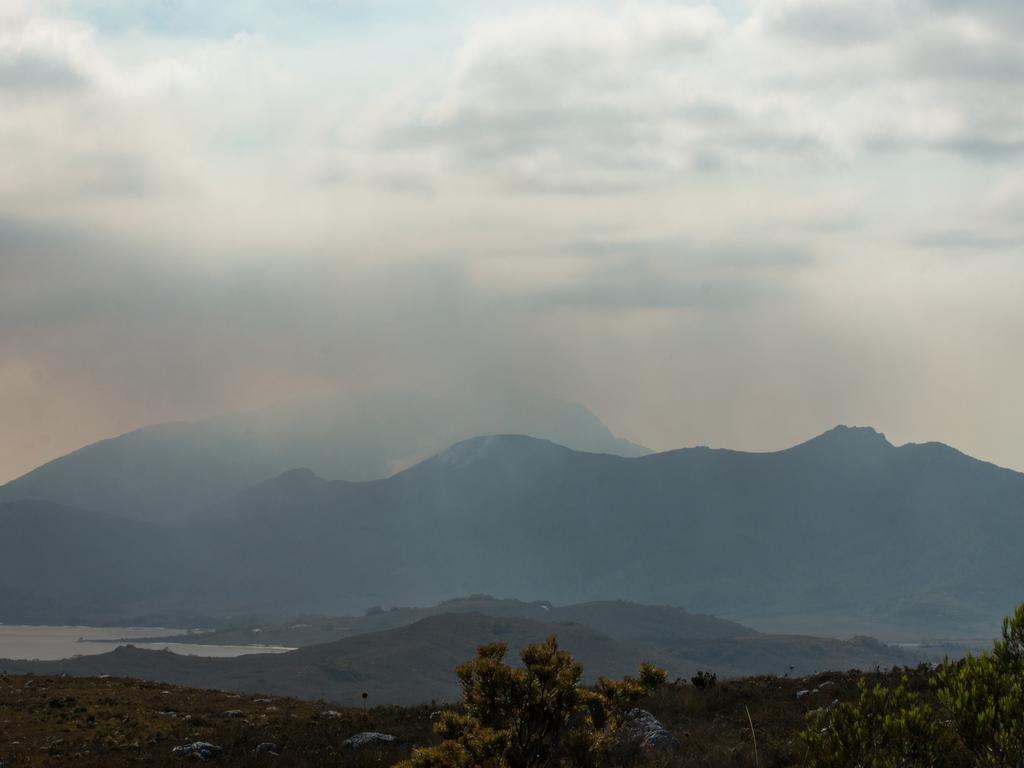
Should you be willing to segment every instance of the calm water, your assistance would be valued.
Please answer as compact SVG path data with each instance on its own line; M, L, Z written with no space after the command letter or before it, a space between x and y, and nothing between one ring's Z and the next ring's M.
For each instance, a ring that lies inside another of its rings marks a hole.
M55 660L80 655L88 655L108 652L134 638L180 635L185 631L161 628L89 627L63 626L25 626L0 624L0 658L17 659ZM233 646L162 642L158 643L133 643L136 647L157 650L167 649L175 653L211 657L230 657L258 653L279 653L292 649L276 647L249 645Z

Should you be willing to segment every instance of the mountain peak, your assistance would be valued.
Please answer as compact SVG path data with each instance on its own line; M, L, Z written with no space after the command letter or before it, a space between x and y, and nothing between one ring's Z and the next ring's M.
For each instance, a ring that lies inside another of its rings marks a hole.
M458 469L466 468L480 461L499 455L533 450L550 451L554 450L565 451L571 450L550 441L523 435L507 434L474 437L458 442L436 456L436 460L443 465Z
M219 505L253 485L294 467L307 467L326 481L369 481L388 477L433 455L446 446L473 435L526 434L548 439L576 450L635 456L650 452L617 437L586 407L530 392L510 392L497 386L468 391L431 393L413 389L337 392L316 398L290 401L255 411L219 416L191 423L182 422L151 426L92 444L43 465L6 484L0 484L0 499L11 501L26 498L46 499L75 507L101 509L123 517L160 522L189 520L197 510Z
M319 488L329 483L317 475L309 468L302 467L288 470L253 487L264 490L272 489L278 492L287 493L296 493L312 488Z
M869 426L856 426L839 425L803 443L797 445L793 449L801 449L805 448L819 450L826 449L859 452L889 448L893 447L884 434Z
M872 427L868 426L858 426L838 425L814 439L820 440L825 439L836 442L871 444L891 446L884 433L880 432Z
M881 432L870 426L853 426L840 424L829 430L825 434L833 433L841 435L854 435L887 442L884 433Z

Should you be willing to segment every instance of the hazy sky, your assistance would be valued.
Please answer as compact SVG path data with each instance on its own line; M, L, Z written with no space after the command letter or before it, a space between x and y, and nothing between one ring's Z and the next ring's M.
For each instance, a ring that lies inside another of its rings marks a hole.
M1020 0L734 0L722 3L399 0L0 0L0 481L87 442L151 422L208 415L340 387L362 389L383 383L432 388L527 386L589 406L619 434L657 449L700 444L756 449L783 447L839 423L874 425L896 442L938 439L1004 465L1024 469L1024 20Z

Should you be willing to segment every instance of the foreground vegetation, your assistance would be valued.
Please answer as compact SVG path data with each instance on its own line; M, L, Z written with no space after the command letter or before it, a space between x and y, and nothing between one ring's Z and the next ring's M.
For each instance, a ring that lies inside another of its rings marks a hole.
M519 768L566 765L587 768L631 758L622 747L632 746L635 753L641 746L623 744L622 732L629 722L628 708L665 684L665 672L647 663L641 665L638 677L614 681L602 678L593 690L581 686L582 666L558 646L553 635L545 643L530 645L521 654L522 667L513 667L504 661L508 648L500 642L480 647L476 658L456 669L464 695L461 709L442 713L434 730L444 739L439 746L418 749L401 768Z
M837 704L810 714L808 729L802 734L811 751L811 765L820 768L897 768L901 766L981 766L993 768L1021 768L1024 764L1024 604L1003 622L1002 637L994 643L992 651L943 664L929 680L925 691L905 677L892 687L860 681L856 701Z
M459 711L444 714L434 730L444 739L440 746L418 749L402 768L597 768L605 766L685 764L686 745L667 732L656 750L631 739L629 706L663 688L665 673L645 663L638 677L615 682L601 679L595 689L582 688L580 665L551 638L544 644L529 646L522 652L522 666L515 669L504 662L505 645L481 646L476 659L458 667L464 697ZM845 701L837 698L806 713L807 726L798 734L806 749L800 764L818 768L877 768L983 766L994 768L1024 768L1024 604L1003 622L1002 635L990 652L945 662L933 676L925 667L901 673L897 682L857 680L855 697ZM717 689L716 677L700 672L691 680L693 689L705 697ZM767 742L766 765L795 764L793 755ZM759 765L757 726L745 702L755 765ZM796 692L798 701L833 688L833 681L821 681L816 688ZM731 763L739 756L734 747Z
M552 639L523 649L520 666L508 664L504 644L487 645L457 670L464 698L458 706L380 707L369 709L336 709L324 702L196 690L128 679L0 675L0 768L65 765L88 766L181 765L173 748L202 741L217 745L216 763L224 765L335 766L403 765L407 768L518 768L593 767L610 765L865 768L973 766L1024 767L1024 608L1004 623L1002 637L989 652L940 666L819 675L811 678L759 677L720 682L707 673L668 684L660 670L643 664L638 675L588 688L581 685L582 667ZM657 750L622 741L635 705L653 714L668 732ZM364 731L385 732L395 739L355 749L345 740Z
M344 709L320 702L192 689L119 678L85 678L0 675L0 760L6 768L53 766L179 766L190 763L170 754L173 747L196 741L210 741L224 750L213 764L227 766L388 766L411 757L414 746L437 746L441 740L433 731L439 706ZM700 691L688 681L670 682L637 703L654 714L680 743L669 764L684 767L732 766L753 768L755 761L747 708L756 731L760 766L801 766L808 754L799 736L807 713L835 700L854 701L862 677L870 684L897 682L901 673L872 673L865 676L851 672L796 679L761 677L722 682ZM371 729L396 735L395 743L353 750L342 746L342 742L355 733ZM278 746L278 757L255 756L256 746L267 741ZM928 669L907 671L928 694ZM834 684L796 699L797 691L818 689L826 681ZM224 716L230 710L242 710L242 717Z

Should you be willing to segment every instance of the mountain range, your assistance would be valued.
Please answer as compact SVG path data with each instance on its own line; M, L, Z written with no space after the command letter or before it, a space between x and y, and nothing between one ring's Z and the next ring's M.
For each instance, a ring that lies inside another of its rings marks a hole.
M86 446L0 486L0 502L33 498L163 524L204 519L234 494L254 484L301 466L331 480L367 481L389 476L464 439L483 434L520 433L547 439L578 450L632 456L649 453L648 449L617 437L586 407L527 392L437 396L401 391L378 391L366 394L342 394L286 403L253 412L228 414L196 422L167 423L146 427Z
M363 482L323 479L309 469L291 470L225 497L200 518L161 524L32 499L0 505L0 621L184 621L206 617L357 613L372 605L427 605L472 591L568 603L619 598L747 619L793 615L844 616L947 634L991 623L1019 601L1024 580L1024 475L981 462L939 443L893 445L874 429L839 427L793 448L767 453L692 448L634 457L578 451L544 440L517 435L471 438L386 478Z

